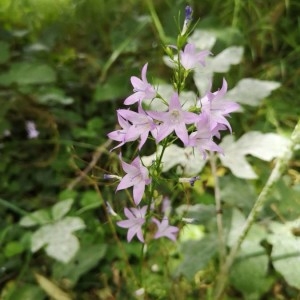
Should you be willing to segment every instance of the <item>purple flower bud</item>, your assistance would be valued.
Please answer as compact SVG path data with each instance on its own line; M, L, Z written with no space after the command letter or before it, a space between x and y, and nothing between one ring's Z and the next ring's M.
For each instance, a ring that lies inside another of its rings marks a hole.
M191 6L186 6L185 11L185 20L189 20L190 21L191 20L192 12L193 12Z
M192 19L192 12L193 12L191 7L190 6L186 6L185 11L185 18L182 31L181 33L182 37L187 31L190 23Z

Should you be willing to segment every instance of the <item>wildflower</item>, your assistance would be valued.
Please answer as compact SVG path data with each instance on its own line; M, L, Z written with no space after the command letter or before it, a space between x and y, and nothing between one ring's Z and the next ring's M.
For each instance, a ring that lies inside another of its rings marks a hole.
M198 123L196 124L197 128L197 131L192 133L189 137L189 141L188 145L194 147L198 149L200 153L202 153L204 160L206 157L206 150L215 151L222 153L222 150L212 139L215 134L215 130L211 130L211 128L209 118L207 114L205 113L201 113L200 116Z
M120 147L129 141L133 141L137 139L138 137L138 135L129 137L128 138L127 133L131 125L128 121L121 117L120 114L116 114L118 115L118 119L119 125L123 128L112 132L108 133L108 137L112 140L114 140L120 142L117 146L111 149L112 150L116 149L116 148Z
M31 139L37 138L39 135L39 131L37 131L35 123L32 121L26 121L26 129L28 134L28 138Z
M140 150L148 138L149 133L150 131L155 138L156 134L156 125L153 120L150 116L146 114L141 105L139 103L138 112L139 113L128 110L122 109L118 110L118 114L128 121L129 121L133 124L128 128L126 135L125 136L125 140L131 140L136 139L140 137L140 139L139 150Z
M122 162L122 166L123 170L127 173L122 179L119 184L116 190L121 190L133 186L133 198L136 205L138 205L140 202L144 193L145 187L145 186L150 184L151 183L151 179L149 177L148 169L142 165L142 163L140 157L136 157L132 162L131 164L128 164L123 161Z
M128 219L129 220L124 220L117 222L117 226L124 228L128 228L127 237L127 241L130 242L135 235L136 235L138 239L142 242L144 242L144 239L142 231L142 225L146 222L145 217L147 209L147 206L143 206L142 208L129 208L131 209L126 208L124 209L124 213Z
M188 132L185 124L191 124L197 122L198 118L198 115L183 110L179 101L178 93L174 93L170 99L169 110L166 112L161 112L147 111L148 115L155 119L164 122L158 126L158 131L156 139L157 143L158 143L174 131L180 140L186 145L188 142Z
M181 35L184 35L186 33L192 19L192 12L193 12L191 7L190 6L186 6L185 11L185 18L182 31L181 30Z
M164 218L161 222L155 218L152 218L153 222L157 225L158 229L155 235L154 236L155 239L157 239L161 237L166 237L174 241L176 241L176 237L177 233L179 230L177 227L169 225L169 222L167 218Z
M197 67L199 64L203 66L205 65L205 60L204 62L205 57L209 55L211 51L205 50L197 52L194 44L189 43L185 45L184 51L180 51L180 62L183 67L187 70L193 69Z
M209 91L204 97L200 99L200 103L202 111L208 114L210 119L211 127L212 129L216 127L220 124L224 125L232 132L231 126L225 117L228 117L231 112L237 111L241 107L237 103L223 99L227 91L227 83L225 79L223 79L223 83L221 89L213 93Z
M133 104L137 102L141 102L143 100L148 99L152 99L156 96L156 92L154 88L151 84L148 83L146 76L148 63L147 63L143 66L142 70L141 75L142 80L135 76L131 76L131 82L134 89L133 90L134 94L131 95L125 99L124 103L125 105L129 105Z

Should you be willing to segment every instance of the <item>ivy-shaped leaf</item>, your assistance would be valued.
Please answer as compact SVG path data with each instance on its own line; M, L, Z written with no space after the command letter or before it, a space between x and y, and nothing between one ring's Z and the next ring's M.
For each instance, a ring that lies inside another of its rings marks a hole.
M289 285L300 289L300 237L295 234L296 231L299 231L300 227L300 217L299 219L283 224L275 222L272 222L270 227L271 233L268 238L268 242L273 245L272 249L271 256L274 268L282 275Z
M37 230L32 236L31 243L31 248L32 252L36 252L44 246L47 254L55 259L64 263L66 263L70 261L79 249L79 242L77 238L72 234L75 231L85 228L85 225L82 219L78 217L65 217L65 218L54 223L46 225Z
M236 177L248 179L256 179L257 176L253 169L246 159L246 155L251 155L256 157L262 160L269 161L284 154L289 144L289 140L279 135L274 133L270 133L264 134L260 132L253 131L247 133L242 136L239 140L235 141L232 136L226 136L220 145L224 151L225 155L220 155L219 157L223 165L229 168Z
M227 98L233 101L237 102L251 106L258 106L261 102L261 100L269 96L272 91L280 87L280 83L273 81L266 81L255 79L249 78L245 78L240 80L234 88L227 92Z
M59 220L67 214L70 210L73 203L73 199L68 199L61 201L57 203L53 206L51 210L53 219L54 221Z

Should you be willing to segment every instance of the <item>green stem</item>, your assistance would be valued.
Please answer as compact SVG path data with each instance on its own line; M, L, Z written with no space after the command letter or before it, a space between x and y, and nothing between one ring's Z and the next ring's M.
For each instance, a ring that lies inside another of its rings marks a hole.
M211 167L211 171L214 179L214 191L216 210L216 217L218 234L219 250L219 263L221 267L224 263L226 255L226 248L224 238L223 224L222 215L222 211L221 200L219 182L217 174L216 160L216 156L215 156L212 151L209 158Z
M263 206L266 201L269 194L274 185L279 179L285 171L289 161L293 155L296 150L296 146L300 143L300 120L299 120L291 136L291 140L290 145L287 150L285 154L277 160L275 166L268 179L264 187L258 197L238 237L236 242L232 247L224 263L221 267L219 276L216 283L214 299L217 300L222 299L223 294L226 287L229 271L235 259L239 249L247 234L249 230L254 223L256 219L257 215L261 210Z

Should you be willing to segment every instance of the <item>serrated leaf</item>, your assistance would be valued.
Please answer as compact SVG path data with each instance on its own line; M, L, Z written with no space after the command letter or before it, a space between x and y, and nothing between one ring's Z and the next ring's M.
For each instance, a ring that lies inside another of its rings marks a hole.
M198 174L202 169L206 163L202 155L198 151L194 151L191 147L182 148L173 144L166 148L163 156L162 163L162 171L165 172L178 165L176 173L188 176L194 176ZM142 157L143 162L146 166L150 166L162 150L162 147L158 147L158 152L151 155Z
M50 213L46 210L42 209L29 214L26 216L21 218L19 224L24 227L29 227L39 225L43 225L49 223L51 220Z
M63 217L69 212L74 201L73 199L68 199L59 202L54 205L51 210L52 214L52 217L54 221L61 219Z
M251 155L266 161L271 161L271 160L284 154L289 144L289 140L279 135L274 133L270 133L264 134L260 132L253 131L245 134L237 141L234 141L233 136L228 136L224 137L222 142L220 145L224 151L225 155L218 155L223 165L229 168L236 177L248 179L256 179L257 176L253 169L246 159L246 155Z
M300 237L295 235L293 231L300 228L300 219L298 219L284 224L272 222L270 227L271 233L268 238L269 243L273 246L272 248L271 257L274 268L282 275L289 285L300 289Z
M227 92L227 97L233 101L252 106L258 106L262 100L270 95L272 91L280 87L280 83L273 81L266 81L255 79L249 78L245 78L240 80L235 87Z
M61 262L66 263L70 261L75 255L79 248L79 244L78 239L71 232L85 228L83 220L77 217L67 217L55 223L43 226L32 235L31 244L31 251L36 252L44 246L47 254Z

